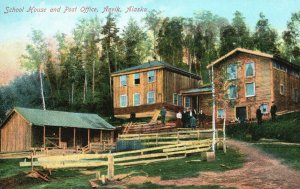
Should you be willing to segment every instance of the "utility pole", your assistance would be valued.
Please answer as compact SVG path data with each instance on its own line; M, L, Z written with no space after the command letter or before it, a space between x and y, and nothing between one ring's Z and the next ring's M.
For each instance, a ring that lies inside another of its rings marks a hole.
M211 76L212 88L213 108L212 121L213 137L212 148L213 152L215 152L216 136L215 118L215 93L214 78L214 73L213 64L212 67Z

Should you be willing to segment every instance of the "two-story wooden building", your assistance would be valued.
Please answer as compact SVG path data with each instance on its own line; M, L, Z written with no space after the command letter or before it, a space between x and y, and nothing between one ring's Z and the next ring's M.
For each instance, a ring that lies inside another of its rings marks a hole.
M179 91L187 89L196 88L200 86L201 80L200 76L197 75L163 62L159 61L151 61L153 62L144 63L140 65L115 72L112 74L113 84L114 112L116 117L128 117L133 114L137 117L142 117L151 116L164 105L171 112L177 111L179 107L186 106L191 106L192 100L189 98L183 99Z
M207 66L208 69L214 69L214 79L216 99L216 117L222 119L225 109L228 121L238 118L241 120L248 120L255 119L256 115L255 113L257 108L260 108L265 118L270 117L270 108L273 102L277 105L279 114L300 109L299 95L300 87L300 67L287 61L273 55L255 51L239 48L236 49L221 57Z

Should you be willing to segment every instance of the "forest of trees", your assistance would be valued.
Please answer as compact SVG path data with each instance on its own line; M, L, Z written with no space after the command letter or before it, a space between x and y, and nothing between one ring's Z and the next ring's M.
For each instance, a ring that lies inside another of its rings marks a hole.
M0 88L0 119L4 118L6 112L14 106L19 106L81 112L91 112L109 116L113 115L112 102L112 96L110 74L115 71L153 60L160 60L198 74L202 77L206 84L209 80L206 66L215 59L238 47L256 50L280 56L300 66L300 11L292 14L290 19L287 23L286 29L281 33L271 26L268 20L261 12L255 28L249 28L241 12L235 11L234 18L230 21L208 11L201 11L195 12L193 18L173 17L163 17L160 11L153 10L148 12L146 16L139 22L131 18L125 27L121 31L117 24L118 16L110 14L101 22L98 17L79 20L71 34L58 33L50 39L45 37L41 31L32 30L31 43L27 45L25 54L20 57L22 67L27 70L26 74L16 79L7 86Z

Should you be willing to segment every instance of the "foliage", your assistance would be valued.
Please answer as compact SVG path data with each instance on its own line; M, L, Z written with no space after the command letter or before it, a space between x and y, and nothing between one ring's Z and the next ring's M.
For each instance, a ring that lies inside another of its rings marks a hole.
M262 138L266 138L277 139L288 142L300 142L300 126L299 128L300 122L300 112L296 112L278 117L277 121L276 122L270 121L265 121L262 125L258 125L255 123L250 124L248 123L241 124L235 125L231 125L227 127L227 131L229 136L244 140L246 140L247 136L247 135L251 135L252 139L252 140L256 141Z
M296 157L300 157L300 147L299 145L275 144L269 143L271 144L255 144L255 145L267 153L270 154L274 155L277 158L279 158L283 160L283 162L293 168L298 169L300 170L300 159Z
M144 148L141 142L142 141L137 140L135 141L129 140L131 141L123 140L118 140L116 146L116 150L117 152L124 151L139 150Z

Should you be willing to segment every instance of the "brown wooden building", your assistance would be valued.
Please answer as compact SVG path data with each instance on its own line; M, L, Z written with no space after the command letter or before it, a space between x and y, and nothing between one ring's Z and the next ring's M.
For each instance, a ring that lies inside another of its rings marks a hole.
M118 117L128 117L133 114L137 117L141 117L152 116L157 108L158 110L163 106L165 106L169 112L175 112L180 107L185 105L190 106L191 102L191 99L185 100L179 92L182 90L200 87L201 80L200 76L197 75L163 62L157 61L151 61L153 62L144 63L140 65L112 73L113 84L114 106L114 114Z
M256 115L255 113L257 108L260 108L264 115L263 118L268 118L270 115L270 107L274 101L278 109L278 113L284 113L300 109L299 95L300 89L300 67L287 61L272 55L255 51L239 48L236 49L221 57L206 67L209 69L214 69L214 79L216 99L216 115L220 120L224 114L224 109L226 108L227 116L227 120L234 121L237 117L240 120L248 120L255 119Z
M10 113L5 121L0 126L0 131L1 141L0 150L1 152L20 151L30 150L33 148L73 148L82 147L88 145L92 142L102 143L104 142L109 143L113 142L115 128L96 114L78 113L55 111L32 109L16 107Z

